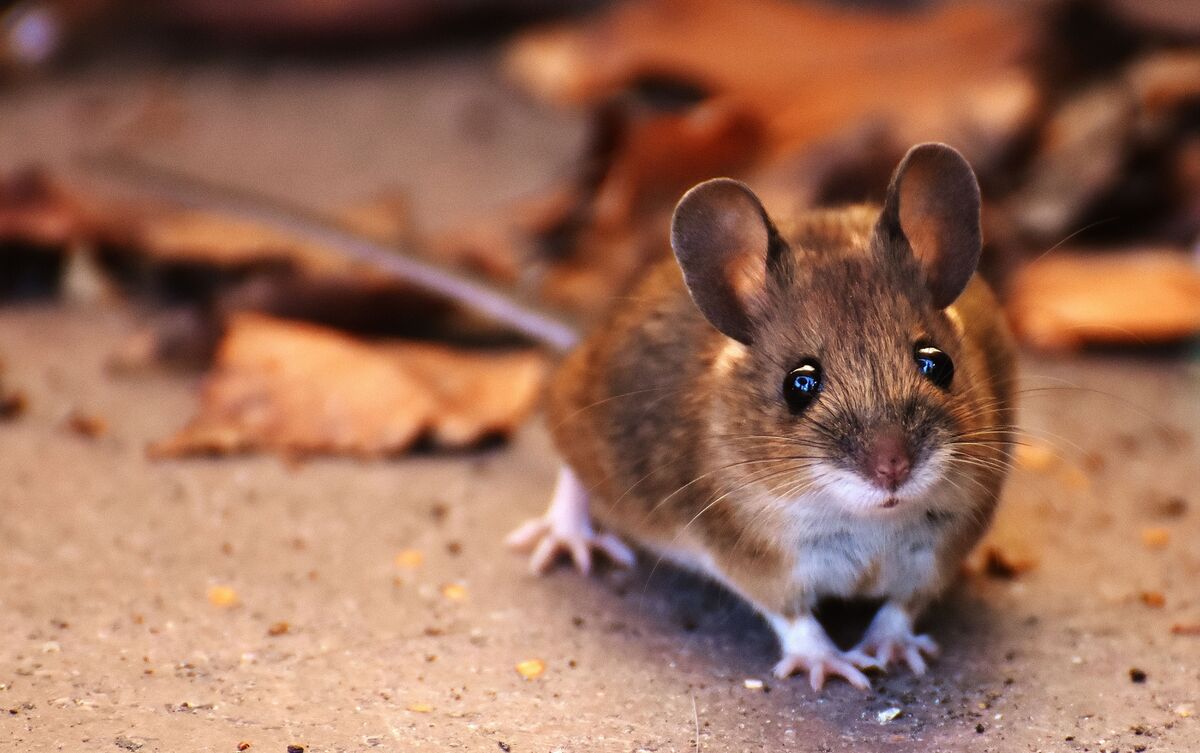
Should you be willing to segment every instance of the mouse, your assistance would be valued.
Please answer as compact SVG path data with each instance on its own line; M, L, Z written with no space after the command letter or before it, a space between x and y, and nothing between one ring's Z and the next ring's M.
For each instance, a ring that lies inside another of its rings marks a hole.
M564 553L586 574L596 553L623 567L635 564L635 548L716 581L752 605L778 637L781 656L773 671L779 678L803 672L816 691L832 676L869 689L867 671L901 663L921 675L939 646L913 627L926 608L945 591L992 519L1011 462L1015 349L1000 306L976 270L981 253L980 192L974 172L959 152L941 143L913 146L896 168L882 204L813 210L777 225L749 186L723 177L689 189L674 209L670 235L674 257L658 265L561 363L548 389L544 418L563 461L548 510L511 533L508 545L531 553L531 568L544 573ZM813 613L824 598L877 600L881 603L859 644L840 650Z
M230 189L117 154L90 158L85 166L191 207L244 217L325 247L389 276L443 295L562 354L546 393L544 418L562 462L547 511L514 529L507 544L528 554L531 570L543 574L564 556L586 574L598 555L621 567L634 567L639 550L715 581L750 604L777 635L780 651L775 676L806 675L814 691L832 677L869 689L867 672L901 664L922 675L939 648L931 636L916 631L917 620L951 583L962 561L990 524L1012 461L1015 347L999 303L977 271L982 245L980 192L974 172L962 154L943 143L924 143L909 149L894 171L882 204L815 209L775 222L748 185L725 177L702 182L680 198L670 222L672 257L659 263L589 332L487 283L348 231L333 221L255 194ZM839 649L813 612L827 598L873 600L881 604L857 646Z

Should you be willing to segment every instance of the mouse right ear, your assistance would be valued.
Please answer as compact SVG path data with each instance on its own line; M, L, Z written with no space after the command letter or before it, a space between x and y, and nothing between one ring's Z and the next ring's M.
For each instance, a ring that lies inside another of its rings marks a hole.
M902 237L921 268L934 305L940 309L949 306L966 287L979 262L981 252L980 191L975 175L965 158L952 147L939 143L924 143L911 148L897 168L891 182L878 225L879 230L894 241ZM897 243L888 244L889 250L896 250Z
M752 342L755 314L764 304L769 262L782 244L758 198L745 184L728 178L718 178L696 185L684 195L675 208L671 230L671 244L693 301L711 324L726 335L745 344Z

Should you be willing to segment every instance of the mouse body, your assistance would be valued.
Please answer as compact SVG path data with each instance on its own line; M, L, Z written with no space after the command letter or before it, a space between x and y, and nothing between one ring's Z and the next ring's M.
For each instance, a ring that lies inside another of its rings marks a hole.
M549 511L511 534L510 544L533 551L531 565L542 572L564 551L586 572L596 550L623 566L634 562L628 543L716 580L751 603L775 630L782 650L777 676L806 672L815 690L831 675L868 688L863 670L901 661L920 674L938 646L914 630L915 619L946 587L992 518L1011 459L1015 350L998 303L975 271L980 254L979 191L973 173L961 155L943 144L914 146L895 171L883 205L812 211L778 227L746 185L723 178L689 190L675 210L671 235L675 259L659 264L561 364L549 388L545 418L564 463ZM838 649L812 614L818 600L828 597L877 599L883 603L859 645L848 651Z

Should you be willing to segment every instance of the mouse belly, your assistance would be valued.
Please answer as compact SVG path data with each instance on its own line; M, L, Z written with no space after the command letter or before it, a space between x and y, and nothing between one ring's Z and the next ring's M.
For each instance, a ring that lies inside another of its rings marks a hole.
M815 600L826 597L848 598L906 599L913 592L926 590L941 579L934 540L922 532L892 530L885 522L877 526L859 526L822 535L798 542L791 574L795 589Z

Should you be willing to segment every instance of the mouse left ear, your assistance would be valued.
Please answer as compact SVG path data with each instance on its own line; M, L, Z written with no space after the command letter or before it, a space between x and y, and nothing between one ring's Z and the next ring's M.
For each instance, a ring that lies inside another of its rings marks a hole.
M786 247L775 230L757 196L743 183L727 178L718 178L698 184L684 195L675 208L671 229L671 244L693 301L712 325L728 336L748 345L753 339L756 319L764 306L770 268L777 263Z
M950 146L939 143L925 143L913 147L902 160L894 173L877 227L886 252L905 245L897 241L905 240L923 271L934 306L940 309L949 306L962 292L977 267L981 253L980 192L973 170L962 155Z

